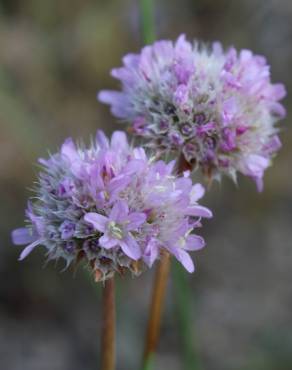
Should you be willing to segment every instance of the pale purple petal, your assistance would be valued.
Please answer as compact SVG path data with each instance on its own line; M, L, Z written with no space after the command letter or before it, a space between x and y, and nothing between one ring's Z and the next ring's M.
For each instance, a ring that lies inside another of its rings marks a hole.
M205 189L204 188L201 184L197 183L198 184L193 185L191 192L191 203L195 203L196 202L203 197L205 193Z
M169 41L162 40L154 42L153 47L153 53L158 60L159 65L163 65L168 62L172 62L171 61L173 57L173 47L171 42Z
M26 228L19 228L14 230L13 229L11 236L12 236L12 240L15 245L25 245L33 242L34 240L35 242L36 236L34 235L32 235L30 230Z
M129 146L126 134L122 131L115 131L112 136L111 141L111 148L116 151L126 152L129 150Z
M109 219L117 222L121 222L126 221L128 216L129 210L127 203L124 201L117 201L119 202L115 203L110 213Z
M130 177L127 175L122 174L122 175L116 177L112 179L108 185L108 190L111 195L111 200L115 199L118 193L125 189L129 184L131 181L131 177Z
M270 106L271 112L281 118L283 118L285 117L287 113L285 107L281 104L277 102L274 102L270 104Z
M172 250L174 255L177 259L184 267L189 273L193 273L195 269L194 264L190 256L187 252L182 249L174 249Z
M280 100L284 98L287 94L287 93L286 89L284 85L280 83L278 83L271 86L270 98L277 100Z
M135 78L129 69L125 68L121 67L123 68L115 68L111 70L111 76L124 82L124 83L131 84L135 82Z
M108 139L102 130L97 130L96 137L96 141L100 148L104 149L108 149L109 147L109 141Z
M43 242L41 241L43 240L37 240L35 241L29 245L22 251L18 260L21 261L29 255L34 249L36 247Z
M279 150L282 146L282 144L278 135L274 135L269 141L263 148L265 153L269 155L274 153Z
M159 250L158 243L155 239L151 239L148 243L144 252L143 257L144 262L150 267L152 267L153 264L158 257L159 255Z
M124 95L123 93L112 90L103 90L98 93L97 97L100 102L108 104L115 104L120 103L120 101Z
M185 34L181 34L178 38L175 44L175 50L177 55L184 56L192 52L192 47L190 43L190 42L187 41L186 38Z
M111 237L107 234L104 234L99 240L99 242L100 246L106 249L111 249L116 246L117 246L119 242L118 240Z
M127 230L135 230L145 222L147 217L145 214L145 213L138 212L134 212L130 214L129 214L127 218L128 223L129 222L126 226Z
M93 225L95 229L99 230L97 231L105 232L107 223L109 222L109 219L106 217L97 213L91 212L86 214L85 213L84 220L87 222Z
M26 212L26 216L30 219L32 223L35 227L37 231L38 234L41 235L44 233L45 229L44 221L43 221L42 217L38 216L37 216L34 214L32 205L30 201L28 201Z
M221 57L223 53L223 48L221 43L217 41L216 41L212 43L212 48L214 55L219 56L217 57Z
M254 180L256 184L257 190L258 192L262 192L263 190L264 185L263 182L263 178L261 177L257 177L259 178L254 178Z
M134 148L133 151L133 155L135 159L141 160L147 162L147 160L148 160L144 149L140 147L138 148Z
M125 94L120 92L107 90L103 90L105 91L101 91L98 95L98 100L101 102L111 105L111 110L113 114L120 118L125 118L127 117L129 113L128 100Z
M126 67L137 67L139 62L140 58L139 54L129 53L123 57L123 63L124 63Z
M124 240L119 241L119 245L120 245L123 251L126 255L134 260L138 260L142 256L142 252L136 240L130 235L129 235L123 239Z
M61 154L66 157L68 158L71 163L78 159L79 158L76 147L72 139L71 138L67 138L69 139L66 139L61 148Z
M99 191L104 189L104 182L100 169L94 166L89 170L89 180L91 189L93 193L94 194L95 194Z
M195 216L200 217L209 218L213 217L213 215L211 211L207 208L202 206L196 205L194 206L188 207L186 210L186 214L191 216Z
M194 251L202 249L205 245L205 241L204 240L201 236L195 235L189 235L186 239L186 243L184 247L185 250Z
M137 174L141 172L145 169L146 165L146 162L138 159L133 159L123 168L123 172L129 174Z
M264 170L268 167L270 163L269 159L259 155L253 154L251 154L245 158L244 159L241 164L241 171L246 175L253 177L262 177L263 175Z

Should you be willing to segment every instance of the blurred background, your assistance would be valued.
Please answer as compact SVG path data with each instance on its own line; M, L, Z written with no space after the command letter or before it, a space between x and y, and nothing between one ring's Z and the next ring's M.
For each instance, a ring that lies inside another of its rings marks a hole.
M121 56L130 51L138 51L142 45L139 27L138 0L94 0L0 0L0 241L0 370L99 370L100 296L101 286L93 283L84 269L80 268L75 277L70 272L60 273L62 266L50 265L43 269L43 250L39 248L23 263L16 261L21 249L10 244L10 230L23 225L25 203L37 170L34 164L38 158L56 150L67 136L87 138L99 127L109 132L119 127L107 109L96 101L96 92L103 88L112 88L118 86L109 75L110 68L120 65ZM196 254L197 272L187 278L191 293L189 326L193 337L190 344L200 362L200 370L291 370L292 366L292 230L292 177L291 172L292 132L289 117L281 123L283 146L272 168L266 172L264 193L258 194L251 180L240 178L238 189L227 178L220 186L215 184L204 199L205 204L212 208L216 217L205 224L203 231L208 247ZM248 48L267 57L271 65L273 82L285 82L288 92L291 88L292 42L292 2L288 0L156 0L156 21L158 38L176 38L182 31L190 38L199 38L205 41L220 40L226 46L232 44L237 48ZM118 281L118 370L139 370L153 271L134 279L128 277ZM177 311L177 297L172 279L170 283L157 360L155 369L182 370L182 350ZM285 102L289 114L292 101L289 95Z

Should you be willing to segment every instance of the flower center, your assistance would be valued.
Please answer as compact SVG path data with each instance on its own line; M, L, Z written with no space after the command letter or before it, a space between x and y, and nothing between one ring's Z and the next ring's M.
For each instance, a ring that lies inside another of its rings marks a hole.
M109 231L111 235L117 239L122 239L123 237L123 232L122 228L113 221L110 221L108 225Z
M184 237L180 237L178 243L179 247L184 248L184 247L186 243L186 241Z

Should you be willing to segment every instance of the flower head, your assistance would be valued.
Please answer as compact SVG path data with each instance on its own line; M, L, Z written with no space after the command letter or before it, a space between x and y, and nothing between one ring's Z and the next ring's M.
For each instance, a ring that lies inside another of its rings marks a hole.
M181 153L193 168L199 167L209 179L220 178L222 174L227 174L235 180L237 171L256 180L259 191L262 189L262 180L265 169L271 164L271 159L281 145L274 123L285 116L285 109L279 102L286 94L284 86L280 84L271 84L269 68L264 57L252 54L248 49L237 52L233 47L224 52L220 44L215 42L210 48L196 43L190 44L182 34L175 43L168 41L159 41L143 48L140 54L128 54L123 59L124 67L112 69L112 76L120 80L122 87L121 91L100 91L99 100L110 105L113 115L131 123L130 131L148 141L148 145L163 153L172 152L176 154Z
M46 246L48 260L63 258L66 262L66 267L84 259L100 279L106 279L116 272L123 273L128 270L137 273L150 266L165 250L172 254L190 271L194 271L194 265L187 252L204 247L204 240L192 232L199 226L201 217L212 217L211 211L197 204L198 199L203 196L204 190L200 184L193 185L187 173L181 179L173 175L174 162L167 164L162 161L155 162L147 157L142 148L131 148L128 144L126 136L123 132L114 132L110 142L100 130L94 142L87 149L84 145L77 147L71 139L67 139L59 152L46 159L39 159L43 169L39 176L35 197L29 202L26 214L28 223L28 227L14 230L11 237L16 245L27 245L20 255L20 261L39 245Z

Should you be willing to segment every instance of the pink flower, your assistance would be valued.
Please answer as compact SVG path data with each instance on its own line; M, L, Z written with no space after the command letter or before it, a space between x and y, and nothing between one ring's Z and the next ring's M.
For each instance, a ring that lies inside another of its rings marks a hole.
M70 139L66 140L58 153L54 154L47 160L41 160L44 170L40 173L35 196L29 204L27 211L28 227L14 230L11 235L15 245L27 245L19 257L22 261L35 247L42 245L46 248L48 260L63 258L66 263L66 267L83 259L93 270L101 273L102 279L106 279L116 272L122 273L128 270L135 274L151 266L165 250L175 256L191 273L194 269L188 252L203 247L204 243L202 238L193 233L200 224L201 218L209 218L213 216L210 210L198 204L198 200L204 195L204 189L200 184L193 185L188 172L181 177L175 176L173 172L175 162L154 161L148 158L143 148L133 148L129 146L126 136L123 132L114 132L110 140L99 130L95 142L86 148L83 144L80 148Z
M167 41L158 41L143 48L139 54L131 54L123 58L123 66L112 71L112 76L121 82L121 91L101 91L98 96L99 101L110 105L112 113L130 125L134 134L144 139L147 145L160 153L178 155L182 154L194 169L199 167L208 179L220 179L224 173L236 181L236 173L240 172L256 181L260 190L264 171L271 165L271 160L280 147L275 125L278 120L285 117L285 109L280 102L286 95L285 87L281 84L272 84L268 65L264 57L255 55L250 50L242 50L238 52L232 47L225 52L220 43L214 43L211 48L198 42L189 43L182 34L175 42ZM258 167L258 157L264 158L265 165L261 165L261 171L247 169L246 166ZM250 164L253 157L255 161L254 165Z

